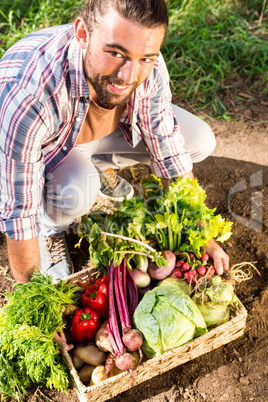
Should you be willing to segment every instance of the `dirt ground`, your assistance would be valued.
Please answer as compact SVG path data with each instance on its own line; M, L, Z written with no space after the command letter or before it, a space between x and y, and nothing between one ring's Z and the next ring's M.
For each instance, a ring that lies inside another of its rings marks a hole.
M267 242L268 158L267 138L268 103L264 101L254 103L250 94L243 94L247 103L232 105L234 121L213 120L203 115L212 127L217 137L217 146L213 154L206 160L194 166L194 173L207 192L207 202L210 207L217 207L217 212L227 219L233 221L233 236L222 246L230 257L230 265L245 262L254 263L260 274L253 270L253 279L236 285L236 293L247 310L248 316L244 336L213 351L141 384L113 398L110 402L130 401L134 402L187 401L264 401L268 401L268 314L267 305L268 301L267 264L266 259L268 252ZM76 392L71 389L68 395L45 389L39 390L34 387L24 400L31 401L44 400L78 402ZM0 293L10 290L12 281L9 269L4 238L0 236L0 264L1 268ZM146 167L140 165L132 169L126 169L120 173L137 186L148 171ZM77 269L82 265L77 250L72 255ZM1 304L4 299L1 295Z

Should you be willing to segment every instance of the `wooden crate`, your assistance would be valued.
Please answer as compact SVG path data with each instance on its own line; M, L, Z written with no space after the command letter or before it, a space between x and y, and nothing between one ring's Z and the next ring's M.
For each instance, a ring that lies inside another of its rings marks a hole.
M112 377L94 386L87 387L82 383L74 366L73 366L71 358L68 352L64 352L65 357L68 364L75 388L76 387L80 402L98 401L99 402L106 401L125 391L154 377L196 358L234 340L243 335L246 323L247 311L239 300L236 305L232 305L231 312L231 318L228 322L189 342L182 346L169 351L161 355L143 362L131 377L128 372L124 372L114 377ZM68 283L74 283L78 280L83 281L90 281L94 282L96 272L95 268L88 268L66 278Z

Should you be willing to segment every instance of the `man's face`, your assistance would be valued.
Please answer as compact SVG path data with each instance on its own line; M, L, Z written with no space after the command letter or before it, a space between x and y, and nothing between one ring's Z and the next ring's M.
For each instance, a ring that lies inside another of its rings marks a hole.
M96 92L98 103L105 107L112 107L124 104L134 91L148 76L151 71L158 56L165 32L164 27L150 29L121 17L116 11L110 10L107 14L103 16L99 24L95 26L87 40L87 46L84 52L84 71L86 78Z

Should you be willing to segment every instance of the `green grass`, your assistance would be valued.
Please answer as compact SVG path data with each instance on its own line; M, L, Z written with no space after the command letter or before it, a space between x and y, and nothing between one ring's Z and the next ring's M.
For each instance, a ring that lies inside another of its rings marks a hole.
M267 86L268 78L267 74L268 56L267 44L268 36L267 29L268 11L266 6L265 13L261 14L266 2L254 0L249 1L207 0L182 0L178 9L178 0L169 0L170 18L170 27L162 50L166 59L172 82L173 93L195 108L201 109L210 106L215 115L225 113L226 109L221 100L221 93L231 85L235 91L237 83L242 81L249 85L255 85L265 97L268 93Z
M214 116L229 115L222 101L226 89L231 87L232 91L236 91L240 82L259 91L261 96L268 95L268 79L267 75L268 55L267 47L268 33L268 9L267 0L167 0L170 17L170 25L165 42L162 49L170 73L172 90L175 97L188 104L190 108L195 110L208 108ZM11 7L9 0L2 0L0 11L0 56L15 42L30 32L49 26L70 22L73 18L73 11L78 8L82 1L76 2L72 0L36 0L14 1Z
M82 2L82 0L76 2L73 0L67 0L63 1L59 0L15 0L10 7L10 0L2 0L0 10L0 30L1 34L0 39L0 58L7 49L20 39L30 33L49 26L63 24L72 21L72 15Z

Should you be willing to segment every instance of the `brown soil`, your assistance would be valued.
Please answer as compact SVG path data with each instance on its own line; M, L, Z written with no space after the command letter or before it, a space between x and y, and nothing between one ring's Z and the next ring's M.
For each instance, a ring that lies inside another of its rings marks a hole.
M268 401L268 368L267 364L268 338L268 312L267 308L268 298L267 273L267 227L268 221L267 210L268 171L267 148L267 103L233 111L242 116L240 120L224 122L217 120L209 121L217 137L217 147L212 156L194 167L194 173L207 192L207 202L210 207L217 207L217 212L227 219L233 221L233 236L222 246L230 257L231 266L244 261L255 263L260 275L254 270L252 280L236 285L236 293L248 311L248 317L244 336L230 343L150 380L112 399L111 402L132 401L211 401ZM47 400L77 402L76 392L71 389L68 395L45 389L39 390L34 387L24 400L30 401ZM9 269L4 238L0 236L0 294L11 289L12 279ZM141 165L131 169L126 169L120 173L137 186L149 169ZM77 249L73 249L73 257L77 269L85 262ZM1 303L5 298L1 296Z

